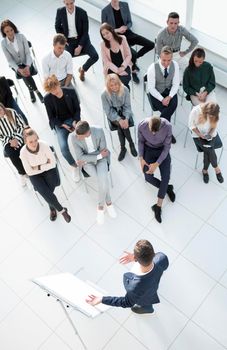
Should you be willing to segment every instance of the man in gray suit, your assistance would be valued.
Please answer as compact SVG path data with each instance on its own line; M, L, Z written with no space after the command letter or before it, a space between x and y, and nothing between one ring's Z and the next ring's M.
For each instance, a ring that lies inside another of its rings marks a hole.
M79 121L75 126L75 133L71 137L71 141L75 151L77 160L77 164L84 169L87 174L92 177L97 177L98 185L98 189L99 195L97 213L97 224L104 224L104 208L105 204L108 213L110 217L114 218L116 217L116 213L111 200L108 179L108 173L110 161L110 153L106 146L106 141L104 133L102 128L97 126L92 126L90 127L87 121Z
M132 26L132 21L128 3L117 0L111 0L110 4L107 5L102 11L101 15L101 19L102 23L106 22L114 28L117 33L125 36L127 40L130 47L136 45L142 46L142 48L137 52L131 48L132 56L133 67L132 68L133 72L132 77L133 75L133 80L137 83L139 83L139 79L136 74L136 70L140 70L139 69L136 64L136 60L141 57L154 48L154 43L147 39L142 36L135 33L131 30Z

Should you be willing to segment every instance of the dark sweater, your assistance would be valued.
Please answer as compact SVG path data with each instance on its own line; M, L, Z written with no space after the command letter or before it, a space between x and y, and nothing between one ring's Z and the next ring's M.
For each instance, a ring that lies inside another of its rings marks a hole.
M215 82L215 78L212 65L208 62L204 61L200 67L194 67L192 68L188 66L185 70L183 78L183 88L185 92L188 96L192 95L196 95L196 92L199 92L201 87L205 87L205 91L207 91L208 95L215 87L216 83Z

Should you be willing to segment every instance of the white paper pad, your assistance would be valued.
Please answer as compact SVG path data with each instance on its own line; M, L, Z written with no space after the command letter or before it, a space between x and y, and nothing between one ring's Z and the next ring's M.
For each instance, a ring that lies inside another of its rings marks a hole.
M76 308L88 316L93 318L98 315L102 312L106 311L109 307L108 305L100 304L94 307L88 304L85 300L89 294L93 294L97 296L101 296L105 293L100 292L100 288L97 286L88 282L84 282L72 274L70 273L59 273L61 274L50 275L42 277L32 279L32 281L53 296L64 302L68 305Z

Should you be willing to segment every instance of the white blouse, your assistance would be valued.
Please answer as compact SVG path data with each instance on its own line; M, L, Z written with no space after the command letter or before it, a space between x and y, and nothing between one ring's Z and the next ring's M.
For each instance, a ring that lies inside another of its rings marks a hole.
M212 127L211 126L209 119L204 123L202 123L199 121L201 113L202 113L200 104L196 106L195 107L194 106L189 115L188 127L192 132L192 136L193 138L197 138L199 137L194 131L193 133L193 129L197 128L202 135L208 135ZM217 130L215 129L212 134L212 137L215 137L217 134Z

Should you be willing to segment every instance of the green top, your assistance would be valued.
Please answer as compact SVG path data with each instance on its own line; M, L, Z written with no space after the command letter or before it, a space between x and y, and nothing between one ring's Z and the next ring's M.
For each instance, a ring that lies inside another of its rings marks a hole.
M215 78L212 65L208 62L204 61L200 67L194 67L192 68L188 66L185 70L184 72L183 81L183 88L185 92L188 96L192 95L196 95L196 92L199 92L201 87L205 87L205 91L209 93L214 89L216 84L215 82Z

